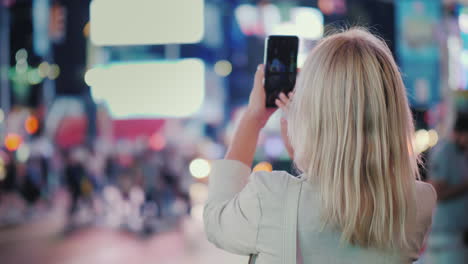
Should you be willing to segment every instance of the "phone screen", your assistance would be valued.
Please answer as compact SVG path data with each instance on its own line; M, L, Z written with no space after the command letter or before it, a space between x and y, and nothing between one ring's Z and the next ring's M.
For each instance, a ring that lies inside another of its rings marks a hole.
M295 36L270 36L266 39L265 58L265 77L266 105L268 107L276 107L275 101L281 92L287 94L293 90L295 85L297 72L298 39L296 36Z

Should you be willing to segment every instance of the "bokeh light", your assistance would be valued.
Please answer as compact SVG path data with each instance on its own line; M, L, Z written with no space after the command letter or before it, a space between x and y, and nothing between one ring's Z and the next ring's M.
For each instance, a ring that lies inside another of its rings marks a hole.
M414 136L414 148L416 153L421 153L427 150L429 146L429 135L428 131L424 129L417 130Z
M23 48L21 49L20 49L16 52L15 56L16 62L20 63L25 62L26 62L27 58L28 58L28 54L26 50Z
M29 116L25 121L24 125L25 129L28 134L33 134L37 132L39 128L39 120L34 116Z
M324 28L324 19L323 15L319 10L315 8L305 7L298 7L291 10L291 14L292 20L275 25L273 29L272 34L277 35L295 35L303 39L307 39L314 40L321 38L323 36Z
M89 86L92 86L96 84L99 80L98 78L100 78L100 73L99 75L100 68L92 68L88 70L87 70L84 76L85 83Z
M54 80L58 78L60 74L60 67L58 65L54 64L52 64L49 69L48 76L49 79Z
M18 62L15 67L17 73L22 74L26 73L28 69L29 66L28 65L25 61L21 61L23 62Z
M439 138L437 131L436 131L432 129L428 131L428 135L429 139L428 142L428 146L431 147L435 146L438 142Z
M87 38L89 37L90 33L90 22L87 22L83 29L83 35Z
M161 151L166 145L166 141L165 137L161 134L160 133L156 133L152 135L150 139L149 144L152 149L156 151Z
M273 169L273 167L271 163L267 162L262 162L258 163L254 168L253 171L255 172L262 171L266 171L271 172Z
M324 32L324 18L322 14L319 10L315 8L303 7L296 7L292 11L294 18L295 25L297 28L297 32L300 37L307 39L318 39L322 37Z
M129 194L129 198L133 205L139 205L143 204L145 197L144 191L141 188L137 187L132 187Z
M468 50L464 50L461 52L460 59L461 63L466 66L468 66Z
M22 144L18 149L16 153L16 157L18 161L24 163L29 159L30 155L30 151L29 147L25 144Z
M6 174L5 163L4 158L0 156L0 181L2 181L6 178ZM0 154L4 154L3 152Z
M193 177L200 179L207 177L211 171L211 166L209 162L207 160L199 158L194 160L190 163L189 169Z
M0 181L3 181L6 177L6 171L4 166L2 165L0 165Z
M40 77L44 78L47 77L50 70L50 66L48 62L44 61L45 62L40 63L38 67L38 72Z
M42 80L42 78L39 73L38 69L33 69L29 71L27 75L28 81L31 85L35 85L39 84Z
M232 71L232 65L229 61L223 60L219 60L221 61L216 62L214 66L214 70L216 73L217 74L224 77L228 76Z
M258 14L257 10L255 6L250 4L241 4L236 8L235 13L235 17L239 25L242 32L246 35L252 35L255 33L254 30L256 27L257 22L258 18Z
M458 22L460 29L463 33L468 33L468 14L462 13L458 18Z
M116 187L112 186L106 186L103 191L103 195L106 201L112 204L118 204L122 199L121 193L120 192Z
M331 0L319 0L318 2L318 6L323 13L327 15L332 15L335 10L335 2Z
M13 133L9 133L5 138L5 139L4 143L6 148L10 151L16 151L20 146L22 142L22 138L20 135Z

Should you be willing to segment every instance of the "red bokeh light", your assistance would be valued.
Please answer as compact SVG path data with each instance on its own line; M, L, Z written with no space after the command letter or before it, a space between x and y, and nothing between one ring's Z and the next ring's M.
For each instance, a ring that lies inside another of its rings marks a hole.
M321 11L326 15L330 15L334 13L335 11L335 1L333 0L319 0L318 2L318 6Z
M166 145L166 141L165 137L161 134L160 133L156 133L152 135L149 142L150 147L154 150L159 151L163 149Z

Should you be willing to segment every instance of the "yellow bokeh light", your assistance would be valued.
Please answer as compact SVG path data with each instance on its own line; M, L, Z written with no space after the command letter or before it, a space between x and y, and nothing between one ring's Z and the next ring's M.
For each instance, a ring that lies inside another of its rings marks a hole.
M48 76L49 79L53 80L57 79L60 74L60 69L58 65L54 64L52 64L49 69Z
M83 35L87 38L89 37L90 33L90 22L87 22L83 29Z
M42 80L42 77L40 75L38 70L36 69L32 69L34 70L30 70L27 74L28 81L31 85L35 85L39 84Z
M190 164L189 169L193 177L200 179L207 177L211 171L211 166L209 162L207 160L203 159L194 159Z
M15 151L19 148L22 143L23 140L21 136L17 134L13 133L10 133L5 137L4 142L5 147L10 151Z
M50 70L50 66L49 63L44 61L45 62L40 63L38 67L38 72L40 77L44 78L47 77Z
M255 166L253 170L254 172L261 171L266 171L271 172L273 169L272 164L268 162L261 162L259 163Z
M216 64L214 66L214 70L216 73L217 74L224 77L228 76L232 71L232 65L229 61L225 60L223 60L216 62Z
M439 138L438 133L434 130L432 129L428 131L428 135L429 139L428 143L429 147L431 147L435 146L438 142Z
M429 146L429 133L425 129L421 129L417 131L416 132L414 138L414 148L416 153L421 153L427 150Z

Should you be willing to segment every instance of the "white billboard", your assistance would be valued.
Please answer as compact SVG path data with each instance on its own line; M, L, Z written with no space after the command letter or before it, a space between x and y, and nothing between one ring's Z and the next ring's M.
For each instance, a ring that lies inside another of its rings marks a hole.
M160 44L183 43L195 43L201 41L204 31L204 19L203 15L204 7L204 0L92 0L90 8L91 41L96 45L100 46L121 45L145 45Z
M154 118L177 117L189 117L198 111L203 103L205 92L205 71L203 62L198 59L184 59L175 61L159 61L137 62L119 63L97 66L89 70L85 76L85 81L91 88L93 98L98 101L103 101L107 103L114 118Z

